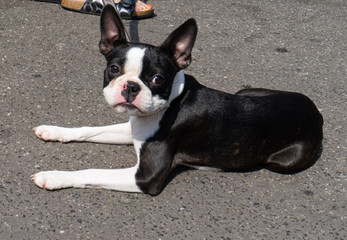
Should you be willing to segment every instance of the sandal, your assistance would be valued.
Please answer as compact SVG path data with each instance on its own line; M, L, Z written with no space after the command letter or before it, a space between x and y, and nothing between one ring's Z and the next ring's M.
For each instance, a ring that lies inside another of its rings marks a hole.
M120 3L115 3L114 0L61 0L61 6L67 9L84 13L95 14L99 15L102 11L103 7L108 4L115 6L121 18L128 19L139 19L146 18L154 16L154 10L151 5L147 4L147 9L140 11L135 11L135 0L122 0L118 2Z

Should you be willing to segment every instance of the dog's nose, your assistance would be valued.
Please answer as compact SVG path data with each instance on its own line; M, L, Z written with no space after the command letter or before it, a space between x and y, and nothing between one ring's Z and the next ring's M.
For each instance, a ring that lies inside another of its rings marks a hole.
M121 94L127 102L132 103L130 102L134 101L137 95L140 91L140 85L135 82L131 81L128 81L124 86L122 91Z
M131 81L128 81L128 82L127 86L130 94L133 95L137 95L140 90L140 88L139 84L136 83Z

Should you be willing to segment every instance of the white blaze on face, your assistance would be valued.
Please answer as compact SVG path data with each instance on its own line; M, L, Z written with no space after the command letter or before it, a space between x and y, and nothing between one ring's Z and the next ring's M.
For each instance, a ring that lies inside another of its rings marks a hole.
M143 58L146 50L146 48L140 48L134 47L136 48L132 48L127 52L126 57L126 61L124 67L124 73L133 75L139 78L140 75L142 71L143 62Z

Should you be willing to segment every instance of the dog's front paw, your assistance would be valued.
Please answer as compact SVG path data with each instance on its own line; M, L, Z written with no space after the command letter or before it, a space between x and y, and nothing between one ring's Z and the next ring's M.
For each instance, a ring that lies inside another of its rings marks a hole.
M35 131L35 135L39 138L45 141L54 141L66 142L70 141L65 138L64 137L64 128L59 127L55 126L41 125L42 126L35 127L33 130Z
M40 172L31 176L31 179L34 181L35 185L41 188L48 190L52 190L64 188L68 187L67 185L66 187L66 182L64 179L64 173L63 173L59 171L42 171L44 172Z

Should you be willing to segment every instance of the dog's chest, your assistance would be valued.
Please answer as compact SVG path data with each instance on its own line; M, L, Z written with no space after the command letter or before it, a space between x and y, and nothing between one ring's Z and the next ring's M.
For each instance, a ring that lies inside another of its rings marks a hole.
M161 111L157 113L152 115L141 117L136 116L132 116L130 117L130 121L132 129L133 141L134 146L138 159L139 159L140 150L144 142L152 136L158 131L160 126L159 123L163 116L165 112L166 111Z

